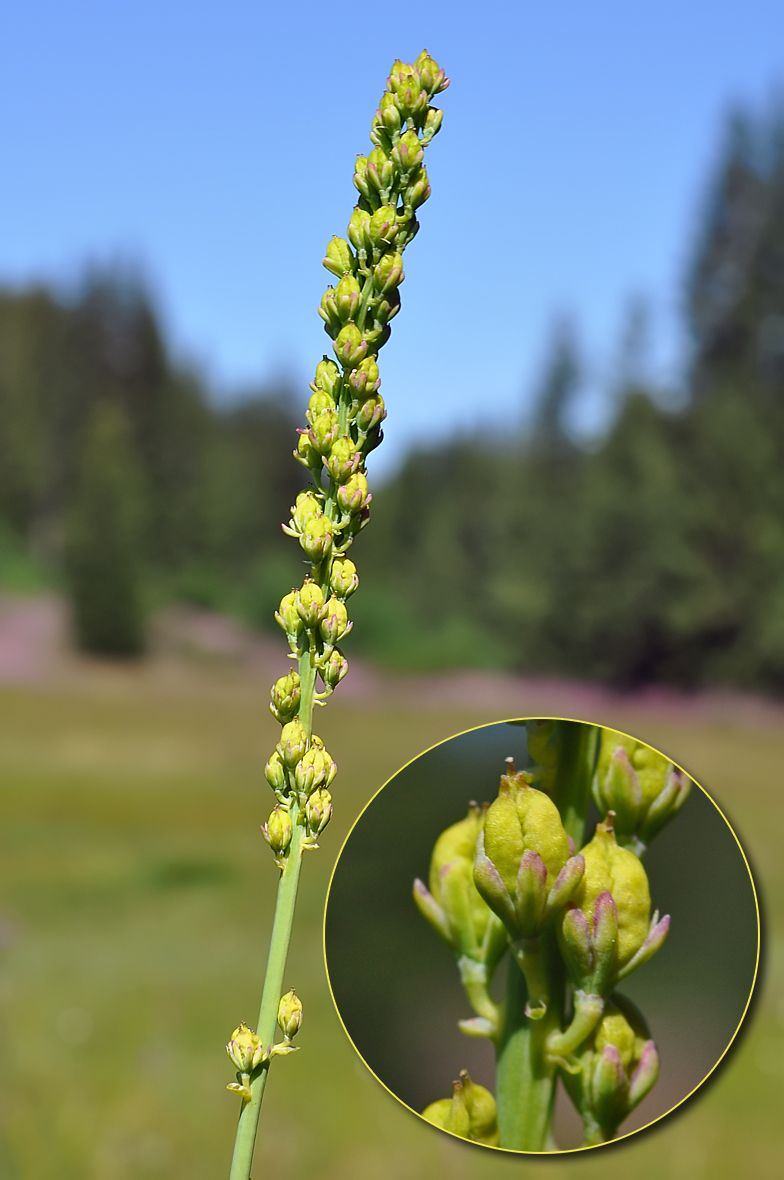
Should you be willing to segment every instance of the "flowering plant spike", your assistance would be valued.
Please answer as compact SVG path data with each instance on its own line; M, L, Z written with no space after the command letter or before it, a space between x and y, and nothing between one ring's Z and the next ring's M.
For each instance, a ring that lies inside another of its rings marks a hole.
M386 411L380 391L378 356L401 305L399 288L404 279L402 254L419 229L416 212L431 194L423 153L441 126L442 114L430 101L450 84L443 71L425 50L412 65L395 61L371 126L372 151L357 158L353 181L359 196L344 237L332 237L322 263L337 281L324 292L318 310L332 344L332 356L325 355L316 368L308 407L294 454L309 476L308 485L297 497L284 531L298 542L308 570L301 585L284 594L275 617L285 634L295 669L273 684L269 709L281 726L280 738L264 770L276 801L261 831L281 872L257 1032L241 1024L229 1040L228 1052L239 1073L229 1087L242 1101L229 1180L249 1180L260 1107L272 1059L297 1050L291 1042L302 1020L302 1005L294 990L281 994L303 852L315 847L332 814L331 786L338 767L312 727L313 710L334 692L349 670L340 644L351 629L347 604L359 583L354 563L346 556L356 535L368 523L371 499L365 466L367 454L380 444ZM466 1078L459 1086L477 1134L492 1135L478 1087L471 1087ZM284 1036L275 1044L276 1024Z
M464 1071L450 1098L437 1099L422 1113L428 1121L461 1137L518 1151L557 1151L551 1126L558 1077L584 1122L584 1145L592 1147L614 1138L622 1122L650 1091L658 1076L659 1058L644 1017L616 986L662 947L671 919L651 913L650 888L641 857L652 837L683 806L691 785L687 777L653 749L621 734L584 723L546 719L527 722L530 767L518 772L510 758L495 800L481 808L472 803L467 816L440 835L433 852L428 890L420 879L414 882L414 899L423 916L454 952L465 993L475 1015L458 1023L464 1034L488 1037L496 1046L496 1095L470 1084ZM498 1005L487 990L506 948L510 950L507 992ZM591 789L604 817L586 842L584 838Z

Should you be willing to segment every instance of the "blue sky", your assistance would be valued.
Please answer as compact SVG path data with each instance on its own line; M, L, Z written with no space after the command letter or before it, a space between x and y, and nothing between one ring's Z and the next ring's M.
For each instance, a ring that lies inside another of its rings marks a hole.
M683 348L678 308L687 253L727 109L738 100L760 109L784 81L784 4L770 0L661 0L656 4L577 0L395 5L263 4L237 0L59 0L25 0L0 18L0 143L2 150L0 282L73 281L86 263L125 259L146 273L178 353L198 360L225 394L285 370L304 386L328 342L315 309L329 277L319 264L330 235L344 232L355 194L350 177L393 58L411 58L426 45L453 79L442 99L445 126L428 153L433 196L421 212L422 231L407 253L403 308L382 356L383 389L389 410L385 461L394 462L411 442L492 421L500 430L519 421L541 365L548 328L560 312L572 313L579 325L595 391L602 387L617 347L626 302L640 292L652 309L652 365L659 375L672 371ZM584 421L599 419L598 393L585 403Z

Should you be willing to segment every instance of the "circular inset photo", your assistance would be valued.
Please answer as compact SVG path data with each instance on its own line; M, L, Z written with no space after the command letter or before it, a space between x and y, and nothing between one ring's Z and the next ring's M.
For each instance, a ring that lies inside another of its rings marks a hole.
M759 963L760 927L756 892L745 855L732 828L713 799L667 756L629 735L581 721L547 718L495 723L463 733L428 750L397 773L371 800L350 831L334 869L324 918L325 957L332 995L345 1030L364 1062L394 1097L442 1131L499 1151L541 1153L595 1148L646 1127L676 1109L707 1079L727 1052L748 1010Z

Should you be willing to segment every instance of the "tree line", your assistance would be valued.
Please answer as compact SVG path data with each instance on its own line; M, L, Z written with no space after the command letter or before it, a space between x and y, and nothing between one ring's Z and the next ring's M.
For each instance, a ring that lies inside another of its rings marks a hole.
M781 116L740 113L730 120L684 283L683 311L690 343L677 410L631 366L616 392L617 412L603 439L587 448L566 427L583 367L574 333L555 332L532 420L516 437L459 438L411 453L373 501L374 526L357 541L363 591L356 598L354 650L406 668L481 665L586 677L619 685L732 683L772 691L784 691L784 126ZM138 285L99 277L67 304L43 289L0 296L0 524L8 541L63 581L72 596L79 641L90 650L136 653L143 647L145 615L159 602L178 597L239 612L252 622L266 623L279 596L296 578L296 557L278 529L301 484L301 469L290 457L305 395L266 391L225 407L214 402L199 375L171 364L153 308Z

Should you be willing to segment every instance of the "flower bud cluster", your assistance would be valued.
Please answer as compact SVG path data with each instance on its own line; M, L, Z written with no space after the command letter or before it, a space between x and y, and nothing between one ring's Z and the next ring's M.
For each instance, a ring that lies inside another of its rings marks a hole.
M285 865L297 823L306 825L305 847L311 847L333 813L329 788L336 766L317 738L308 738L313 705L324 701L344 679L349 666L341 646L352 627L346 604L359 585L356 568L346 554L359 530L368 522L371 499L366 470L366 457L381 441L386 410L379 388L378 352L391 334L391 322L400 309L399 288L404 279L402 252L418 230L415 211L431 193L423 162L424 149L440 128L442 113L431 105L431 99L449 84L443 71L425 51L411 65L395 61L371 129L372 151L358 159L353 183L360 194L344 237L332 237L322 263L338 281L324 293L318 310L332 343L333 357L324 356L316 367L307 412L294 455L310 474L311 482L297 497L284 531L298 541L308 569L302 584L283 596L275 615L299 668L272 686L270 709L282 728L281 739L266 768L266 776L279 802L262 830L281 868Z

